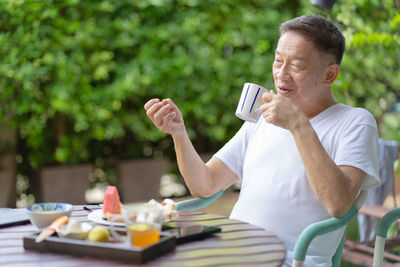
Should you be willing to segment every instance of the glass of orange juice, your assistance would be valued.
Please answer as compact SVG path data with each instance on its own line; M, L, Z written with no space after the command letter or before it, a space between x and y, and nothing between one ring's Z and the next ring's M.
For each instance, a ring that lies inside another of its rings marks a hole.
M164 217L162 207L152 206L145 203L137 204L126 205L124 209L124 218L127 225L128 238L132 246L143 247L150 245L154 243L158 242L163 221Z

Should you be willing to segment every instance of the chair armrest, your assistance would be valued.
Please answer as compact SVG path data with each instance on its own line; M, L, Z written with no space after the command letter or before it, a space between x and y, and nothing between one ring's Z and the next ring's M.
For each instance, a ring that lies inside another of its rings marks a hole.
M213 195L207 198L194 198L186 200L181 201L177 203L177 210L179 210L184 211L184 210L188 211L197 210L205 207L209 205L222 195L224 191L220 189L220 191Z
M294 250L294 261L304 261L306 254L308 248L311 242L317 235L321 235L338 229L344 226L356 215L357 215L358 211L357 207L354 204L349 211L344 216L337 218L331 218L318 222L312 224L307 227L303 230L296 243Z
M387 233L389 228L395 220L396 221L399 217L400 219L400 208L394 208L385 215L382 218L377 226L376 231L376 235L380 236L384 238L387 238Z
M377 267L382 266L384 253L385 241L387 237L387 233L389 228L396 219L400 218L400 208L394 208L385 215L382 218L377 226L376 231L376 235L374 252L373 263L373 267Z

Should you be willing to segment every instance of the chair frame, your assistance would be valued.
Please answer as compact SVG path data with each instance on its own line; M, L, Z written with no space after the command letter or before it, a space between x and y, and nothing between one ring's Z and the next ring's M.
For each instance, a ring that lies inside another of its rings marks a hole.
M376 235L374 252L373 263L373 267L378 267L382 266L384 253L385 242L387 238L387 233L390 227L396 220L400 218L400 208L394 208L382 217L376 228Z
M293 267L302 267L305 259L307 250L311 242L316 236L331 232L347 225L353 217L357 215L360 208L365 201L368 194L368 190L362 190L350 210L344 216L337 218L329 218L329 219L314 223L305 228L297 240L294 251ZM222 195L224 191L221 190L209 198L194 198L182 201L177 203L177 209L181 211L191 211L203 208L209 205ZM339 267L341 258L342 251L346 233L346 230L332 259L332 267Z
M362 190L351 208L344 216L336 218L335 217L331 218L318 222L312 224L305 228L299 237L296 243L294 250L294 256L292 266L295 267L302 267L305 259L307 250L311 242L316 236L324 234L330 232L334 231L342 227L347 227L348 223L357 215L359 210L365 201L368 194L368 190ZM340 243L332 259L332 267L339 267L341 259L342 251L346 234L346 230L343 235Z
M345 248L347 256L347 260L355 264L367 263L373 266L383 266L373 262L379 259L375 257L384 257L398 262L400 258L399 256L386 251L383 249L389 250L394 247L399 245L398 230L398 224L396 224L396 238L387 239L385 229L393 223L388 220L390 220L397 216L396 211L397 202L396 197L396 182L400 177L400 152L397 157L398 162L397 166L394 165L393 185L391 194L393 199L393 210L382 205L374 205L370 206L364 205L358 213L374 217L382 221L375 226L375 247L373 247L373 241L364 242L364 244L355 241L345 240ZM379 263L385 266L394 266L394 264L388 263L383 263L383 258L381 258ZM372 251L379 251L380 255L376 256L376 252L372 255ZM384 220L382 218L386 216Z

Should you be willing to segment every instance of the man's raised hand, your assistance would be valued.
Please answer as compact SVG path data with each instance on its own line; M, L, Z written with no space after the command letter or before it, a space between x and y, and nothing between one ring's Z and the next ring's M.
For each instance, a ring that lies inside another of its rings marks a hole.
M144 106L147 115L158 129L173 136L178 136L184 134L186 130L185 129L182 115L180 111L176 105L175 105L171 99L165 99L161 101L156 98L148 101Z

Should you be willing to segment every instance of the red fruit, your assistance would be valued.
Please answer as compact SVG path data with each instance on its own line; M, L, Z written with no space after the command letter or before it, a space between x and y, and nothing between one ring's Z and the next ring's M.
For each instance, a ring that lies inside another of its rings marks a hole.
M108 186L105 193L103 204L103 217L107 217L107 213L114 214L120 214L121 212L121 204L117 188L114 186Z

